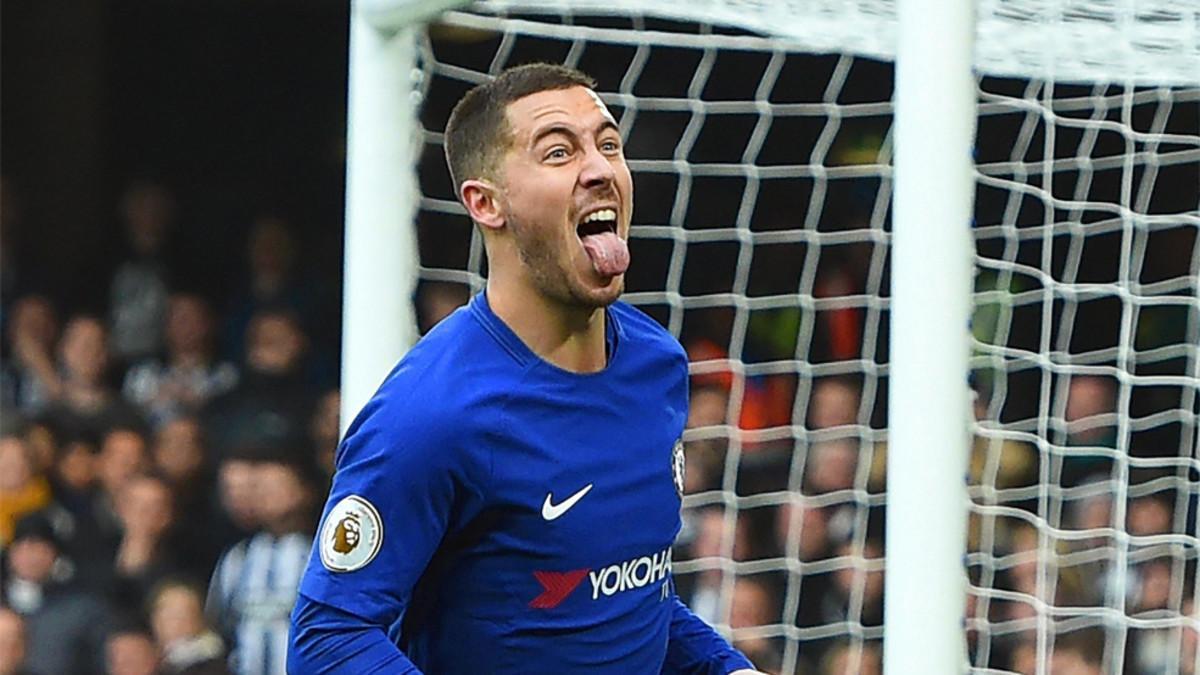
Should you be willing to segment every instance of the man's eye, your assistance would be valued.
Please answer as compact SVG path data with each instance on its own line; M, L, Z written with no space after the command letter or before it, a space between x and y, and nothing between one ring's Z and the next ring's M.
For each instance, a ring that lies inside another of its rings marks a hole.
M556 147L548 152L545 159L562 159L568 157L568 152L566 148L560 147Z
M617 141L613 140L607 140L602 142L600 146L602 151L607 152L615 152L620 150L620 145Z

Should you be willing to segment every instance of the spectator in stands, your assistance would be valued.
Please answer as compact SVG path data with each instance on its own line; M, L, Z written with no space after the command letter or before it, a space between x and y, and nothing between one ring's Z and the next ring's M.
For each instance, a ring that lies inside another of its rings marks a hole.
M719 567L707 565L698 571L686 576L676 575L677 592L694 613L709 623L713 623L718 618L723 575ZM686 520L692 533L685 552L680 557L686 559L702 559L721 555L724 518L720 508L711 507L697 510Z
M262 525L258 532L229 549L218 563L210 585L206 609L214 624L231 643L231 669L239 675L274 675L284 673L291 610L296 600L301 575L310 552L317 500L315 470L298 461L294 452L261 449L246 455L253 463L254 508Z
M721 488L725 455L727 451L728 441L726 435L713 428L728 424L728 391L718 384L710 383L692 387L689 405L689 413L686 425L688 429L706 429L702 437L685 442L686 469L684 493L691 494Z
M0 675L29 675L29 671L24 668L26 652L26 633L24 621L20 615L9 609L0 606Z
M113 560L114 576L113 597L118 608L130 614L137 612L145 605L149 593L156 584L178 571L180 564L173 546L175 510L170 484L161 477L147 473L133 476L123 483L117 496L116 510L121 526L121 537Z
M116 509L116 501L126 482L149 468L149 452L146 438L139 428L118 426L112 428L103 436L96 466L99 490L95 512L98 524L105 532L119 536L119 520Z
M119 424L130 425L140 423L140 416L134 408L119 397L107 380L109 364L107 331L97 318L87 315L77 315L68 321L60 345L60 396L47 413L59 428L79 429L98 437L110 427Z
M752 546L749 520L744 517L738 517L733 528L732 541L728 542L727 530L724 510L718 506L708 506L684 515L689 531L680 537L686 538L685 549L680 551L681 559L708 559L709 564L727 555L726 546L731 544L732 548L728 553L736 560L742 561L750 558ZM706 565L703 569L686 577L676 577L679 595L697 615L710 623L716 623L723 618L719 616L723 581L723 571L716 565Z
M780 623L780 608L777 603L781 593L777 585L770 582L765 576L740 576L735 580L730 607L729 625L734 631ZM758 669L767 672L777 672L781 664L781 650L775 639L758 636L734 635L733 645L755 663Z
M218 465L217 478L218 497L222 514L229 522L229 527L236 535L227 543L231 544L257 531L261 524L258 511L255 507L259 497L256 493L255 476L255 464L252 459L233 451L223 458Z
M689 362L718 362L705 365L703 371L692 377L691 384L695 389L712 386L723 388L726 394L737 386L742 387L742 400L739 408L735 412L737 430L756 430L782 426L791 424L793 402L795 390L792 378L774 376L748 377L734 373L720 362L730 357L725 349L710 339L701 338L689 340L686 346ZM743 450L755 450L766 444L743 438Z
M126 627L115 631L108 637L105 646L106 675L158 675L160 655L151 635L142 627Z
M83 499L83 495L87 495L90 502L90 492L95 487L97 478L97 449L94 442L82 435L75 435L64 438L63 443L56 445L54 460L52 465L50 478L55 500L61 504L71 506L77 499Z
M1086 375L1070 375L1064 411L1065 437L1063 441L1067 446L1113 448L1117 446L1117 433L1116 415L1117 391L1114 379L1106 376ZM1091 474L1106 472L1107 459L1101 454L1073 454L1064 458L1062 482L1065 487L1074 486Z
M1014 557L1006 572L1011 590L1037 598L1037 572L1039 552L1039 539L1037 529L1028 523L1021 521L1008 528L1005 547L1001 550L1006 554ZM1016 603L1021 606L1019 610L1025 607L1025 603Z
M854 488L859 454L859 442L857 438L837 438L831 440L819 441L812 444L806 464L805 494L818 495Z
M254 315L247 330L246 361L241 380L232 391L213 400L205 414L205 435L219 453L239 446L293 444L298 450L301 446L296 440L305 438L315 401L315 395L303 376L303 360L308 343L297 319L289 311L265 310Z
M780 551L791 554L789 536L795 537L799 560L806 562L822 561L834 556L829 533L829 517L834 508L830 506L819 506L810 498L800 498L782 506L777 513L776 528ZM832 573L815 573L807 570L799 576L799 591L800 603L794 620L797 627L808 628L821 625L826 622L824 601L831 593ZM815 662L819 656L819 650L815 649L808 656Z
M121 216L127 247L112 276L109 300L113 355L126 363L153 356L160 349L163 327L163 318L167 310L169 279L173 261L169 259L167 246L174 219L174 198L165 186L151 181L134 181L126 188L121 200Z
M779 550L788 551L791 537L795 538L799 560L808 562L828 557L829 550L828 527L828 507L820 507L810 498L796 496L789 502L781 505L776 514L776 535Z
M160 583L154 590L148 603L150 624L159 651L162 655L161 675L227 675L225 643L208 625L204 612L204 592L189 581L171 579Z
M181 416L166 422L156 431L152 450L154 470L169 483L177 510L177 532L181 535L174 538L174 549L185 572L201 578L207 578L223 548L240 538L220 511L213 466L203 438L201 426L195 417Z
M1127 515L1127 531L1133 536L1147 536L1172 533L1172 525L1173 515L1169 504L1160 492L1146 496L1132 499L1129 504Z
M310 293L295 273L299 247L290 225L284 218L275 214L263 214L255 220L248 233L246 255L248 265L246 278L235 294L226 316L224 338L227 354L232 358L249 339L248 333L255 316L266 310L281 310L291 314L302 329L309 329L313 302Z
M171 296L166 314L165 331L165 358L148 358L134 365L126 374L123 390L126 398L140 406L152 425L158 426L178 415L197 412L211 399L232 389L237 384L238 370L231 362L217 362L212 342L212 318L208 305L201 297L191 294L176 294Z
M51 496L50 488L46 478L37 472L31 452L23 437L13 429L1 429L0 434L0 550L11 540L16 523L25 515L41 510L49 503Z
M1116 428L1114 415L1116 408L1116 386L1112 378L1102 376L1076 375L1070 378L1064 416L1067 426L1068 444L1075 446L1092 445L1115 447L1115 436Z
M18 425L23 429L22 435L32 454L37 471L43 474L47 474L53 466L57 457L60 432L53 427L49 421L39 416L26 419Z
M830 361L843 361L859 358L862 353L864 311L862 307L843 306L824 310L817 313L815 331L818 344L814 346L819 355ZM846 298L863 292L862 279L856 279L854 264L839 264L837 260L839 256L833 255L816 277L813 292L814 296L821 299Z
M829 377L818 380L813 383L808 412L808 429L824 429L855 424L858 419L861 396L861 389L853 380L843 377Z
M1132 572L1132 588L1129 589L1132 601L1129 608L1133 612L1149 612L1170 608L1172 580L1172 564L1170 558L1154 558L1136 565Z
M152 452L153 465L172 483L177 494L198 490L201 486L192 484L205 473L207 459L200 424L196 417L186 416L172 418L155 431Z
M1017 488L1036 484L1038 479L1038 453L1028 442L975 433L969 465L969 485L985 485L997 489ZM977 389L973 402L974 419L982 423L991 422L989 410L989 392Z
M60 396L62 384L57 373L54 354L58 333L58 321L53 305L45 296L29 295L14 301L6 328L9 352L0 370L0 407L10 411L18 411L28 414L36 413Z
M109 610L102 601L82 588L71 585L65 565L60 564L60 539L49 519L41 512L25 516L17 525L13 541L6 551L7 574L5 574L0 604L22 615L27 629L27 667L36 673L89 675L101 671L104 638L110 618Z
M1084 478L1076 488L1087 491L1084 495L1068 502L1066 512L1067 522L1076 529L1080 530L1087 535L1061 544L1077 551L1107 547L1113 545L1112 533L1115 526L1110 482L1107 475L1096 474ZM1078 602L1098 602L1102 604L1109 587L1115 580L1116 569L1103 560L1093 560L1065 568L1074 574L1073 579L1082 583L1082 588L1072 588ZM1037 545L1036 531L1024 535L1028 550L1034 550ZM1028 583L1032 583L1032 571L1027 571ZM1066 588L1060 583L1057 589L1060 593Z
M106 531L97 520L97 510L103 503L97 483L98 451L94 442L84 436L77 435L66 438L58 448L50 477L54 503L47 509L47 514L60 534L63 556L75 565L75 580L82 586L99 590L110 581L112 521L107 521L110 528Z
M867 538L860 553L850 540L835 547L835 554L848 562L834 570L830 591L821 602L823 623L832 623L854 619L856 614L858 621L867 626L880 626L883 621L883 601L884 573L882 569L863 569L862 565L869 564L873 566L882 564L883 548L881 542L873 538ZM861 603L852 603L857 591L861 593Z

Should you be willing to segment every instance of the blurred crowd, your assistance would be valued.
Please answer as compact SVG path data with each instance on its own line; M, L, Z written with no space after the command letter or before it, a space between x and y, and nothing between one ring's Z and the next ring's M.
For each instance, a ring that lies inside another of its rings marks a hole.
M339 396L335 386L337 352L322 344L313 326L326 321L295 266L297 242L286 220L266 214L247 227L244 273L228 268L210 272L242 279L227 297L213 297L188 286L171 248L176 209L171 189L152 181L135 181L126 188L120 207L124 248L112 261L104 306L80 308L39 289L36 270L28 270L21 259L3 261L3 359L0 370L0 674L283 673L288 619L332 466L338 435ZM6 186L4 235L12 234L12 189Z
M685 525L676 553L676 578L680 594L700 617L733 630L735 641L766 672L781 674L789 639L796 647L796 674L881 673L885 539L886 440L874 440L860 387L851 377L816 379L809 393L804 430L798 439L762 442L755 430L733 420L729 397L733 378L694 376L687 457ZM969 659L977 666L1029 675L1037 673L1039 603L1081 612L1122 602L1129 617L1169 620L1160 627L1128 631L1121 672L1137 675L1195 672L1196 631L1171 625L1169 619L1192 615L1195 567L1183 547L1162 544L1163 535L1180 532L1189 516L1179 513L1173 483L1160 472L1132 476L1130 495L1120 511L1099 450L1114 447L1116 388L1106 377L1077 376L1066 391L1067 447L1090 450L1057 470L1077 474L1058 497L1061 533L1036 526L1042 489L1041 460L1034 444L987 433L987 399L978 391L974 410L979 424L970 452L968 486L974 503L967 533L970 587L966 598ZM1115 647L1103 628L1122 624L1097 622L1063 630L1042 652L1053 675L1099 675L1117 670L1103 667L1106 651ZM1124 568L1115 563L1122 535L1132 540Z

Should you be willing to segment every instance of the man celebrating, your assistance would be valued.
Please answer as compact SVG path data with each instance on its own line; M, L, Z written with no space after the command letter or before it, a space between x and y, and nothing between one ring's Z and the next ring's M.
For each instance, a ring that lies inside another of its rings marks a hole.
M288 665L291 672L721 674L752 671L749 662L676 599L671 579L671 547L680 527L682 432L687 412L687 361L678 343L642 313L617 301L629 261L632 182L617 125L585 74L560 66L535 64L512 69L470 91L455 107L446 129L446 154L459 197L484 237L489 265L487 289L432 330L399 364L353 422L339 451L337 472L294 613Z

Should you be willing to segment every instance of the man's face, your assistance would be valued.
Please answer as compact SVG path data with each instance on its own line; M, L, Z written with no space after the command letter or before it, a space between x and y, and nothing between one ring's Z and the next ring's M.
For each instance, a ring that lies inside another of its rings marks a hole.
M291 517L304 508L308 500L309 490L297 473L296 469L277 462L262 462L255 467L255 494L258 501L257 512L264 522L269 526Z
M252 529L259 524L258 506L260 498L256 492L256 467L251 461L238 459L227 459L220 464L218 476L218 485L222 507L237 525L243 529Z
M139 633L119 633L109 638L106 647L106 652L108 672L112 675L152 675L157 671L159 656L155 645L148 637Z
M23 580L38 584L44 583L50 576L58 556L58 552L54 544L43 539L35 537L26 537L12 543L9 548L9 557L10 569L14 577Z
M171 299L167 315L165 329L165 338L169 349L173 351L199 351L206 347L211 331L211 322L205 304L199 298L181 295Z
M132 479L125 484L118 496L116 506L117 514L126 533L160 537L172 525L174 508L169 487L157 479L141 477Z
M507 109L512 144L501 161L499 200L522 267L523 275L542 296L569 305L599 307L614 302L623 289L624 269L628 262L627 242L632 210L632 179L624 158L621 139L614 119L593 91L583 87L538 92L512 102ZM583 224L584 219L607 208L615 212L614 234L593 235L585 249L585 236L600 226L596 223Z
M151 611L150 622L154 634L160 645L169 645L177 641L199 635L205 630L202 600L189 588L182 586L173 586L162 591L156 598Z
M246 361L257 371L276 375L289 373L295 368L304 351L304 338L299 329L292 320L282 316L268 314L253 319L249 331L249 341Z
M98 475L105 489L114 497L131 477L144 468L147 460L145 440L139 435L131 431L117 430L112 432L105 438L99 458Z
M190 480L201 470L204 458L204 449L201 443L199 423L193 418L177 418L165 424L158 432L154 449L154 462L172 481L179 482Z
M60 346L63 363L72 374L88 383L95 384L100 382L108 365L106 329L96 320L88 318L77 318L68 324Z

